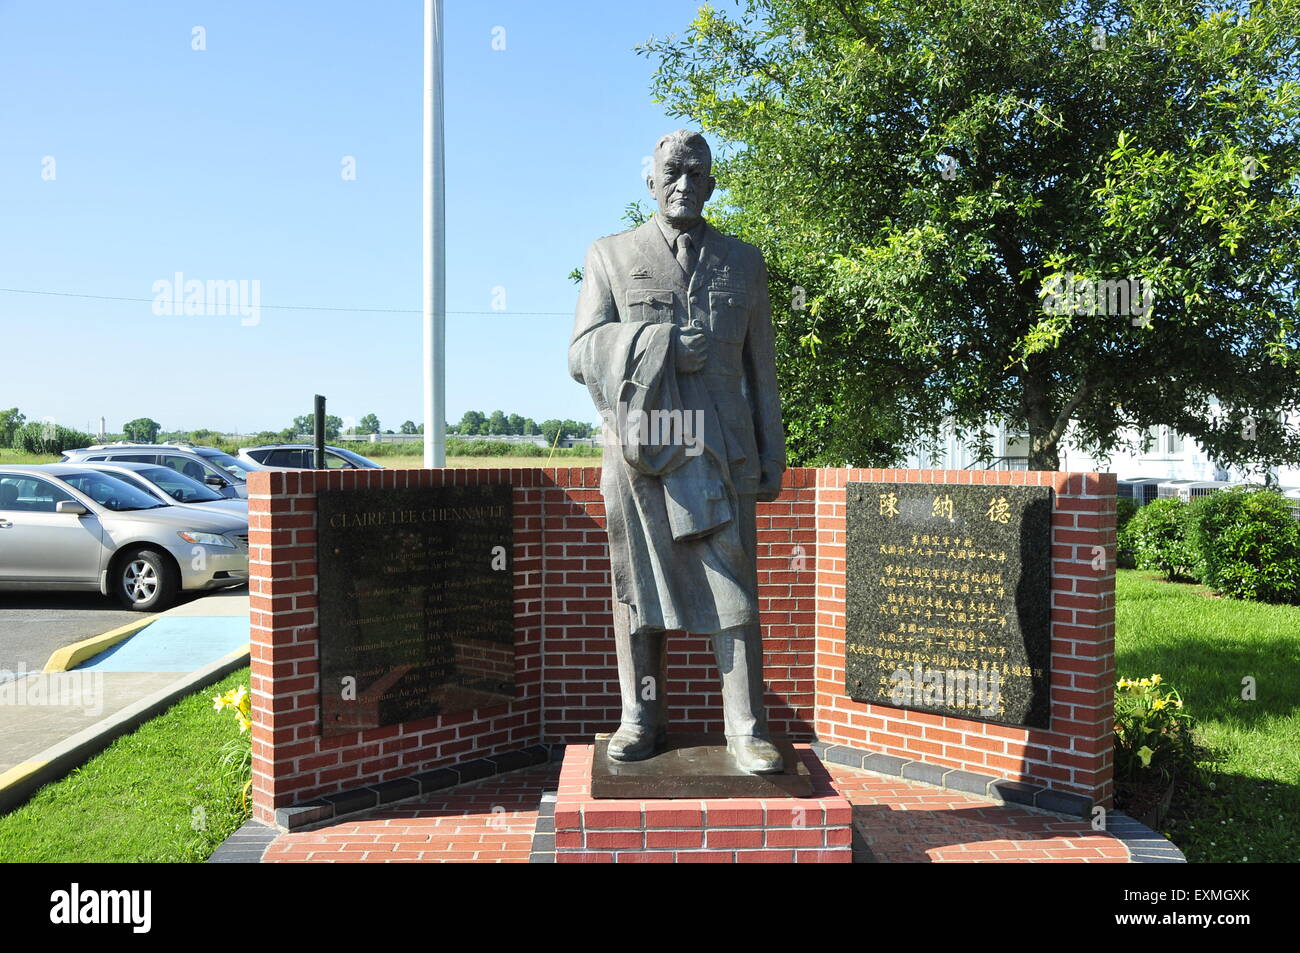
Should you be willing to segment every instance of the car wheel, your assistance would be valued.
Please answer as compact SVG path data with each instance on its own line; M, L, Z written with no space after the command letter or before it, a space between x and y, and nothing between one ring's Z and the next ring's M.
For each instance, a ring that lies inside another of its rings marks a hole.
M154 550L142 549L130 553L118 563L115 574L115 588L119 601L128 608L140 611L150 611L167 607L173 602L179 587L177 571L167 557Z

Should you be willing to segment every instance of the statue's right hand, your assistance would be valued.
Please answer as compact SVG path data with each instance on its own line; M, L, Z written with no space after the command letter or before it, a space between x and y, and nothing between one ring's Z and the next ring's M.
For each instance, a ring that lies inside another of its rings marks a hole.
M675 334L675 364L678 371L684 373L696 373L702 369L707 359L708 339L702 328L696 321L686 326L678 328Z

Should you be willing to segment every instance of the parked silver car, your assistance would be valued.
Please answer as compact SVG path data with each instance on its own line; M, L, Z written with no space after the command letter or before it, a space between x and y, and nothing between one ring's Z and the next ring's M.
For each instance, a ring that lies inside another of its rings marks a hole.
M179 591L207 590L245 584L248 576L248 520L231 514L195 512L192 508L169 505L114 477L82 468L57 464L38 466L0 466L0 590L96 590L119 599L127 608L155 611L171 603Z
M100 472L124 481L170 505L189 507L208 513L219 512L247 519L249 502L245 499L224 497L212 488L166 466L135 463L95 463L60 464L60 466L73 466Z
M263 468L255 462L240 460L216 448L179 444L147 444L115 443L64 451L61 463L105 462L124 463L141 463L166 466L207 485L228 498L247 498L246 473Z
M315 469L314 444L269 444L239 449L238 454L240 459L264 469ZM350 450L327 444L325 448L325 468L330 469L383 469L382 465Z

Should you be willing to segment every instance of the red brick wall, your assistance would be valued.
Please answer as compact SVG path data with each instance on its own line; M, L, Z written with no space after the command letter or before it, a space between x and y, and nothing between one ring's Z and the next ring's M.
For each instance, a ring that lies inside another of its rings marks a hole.
M331 793L543 742L589 742L595 732L613 730L619 717L616 665L610 627L610 581L598 468L259 472L250 477L250 582L255 816L270 822L275 809ZM776 733L832 741L1011 778L1027 778L1098 797L1110 794L1108 748L1113 657L1114 477L1074 474L794 469L787 472L781 498L758 507L759 578L770 724ZM849 702L843 695L844 595L844 485L847 480L892 479L908 482L1026 482L1040 478L1057 487L1054 533L1053 731L1034 732ZM511 483L513 493L517 698L509 705L327 738L320 735L314 510L316 489ZM674 731L721 731L720 689L707 637L677 633L670 640L668 690ZM1099 574L1090 567L1093 544L1105 546L1109 569Z
M1113 727L1115 519L1115 475L1026 471L824 469L818 471L818 587L816 732L820 740L1013 780L1023 780L1092 797L1096 803L1108 804L1112 793L1111 739ZM855 702L844 694L845 634L846 484L851 481L893 481L901 483L1005 484L1053 487L1051 731L1017 728ZM1105 569L1093 569L1094 546L1103 547Z
M614 730L619 718L617 673L610 623L610 577L598 468L494 469L259 472L250 477L250 584L255 814L269 822L275 810L323 795L542 742L589 742L594 732ZM508 482L513 486L517 699L509 705L327 738L320 736L314 508L315 490ZM815 626L815 489L810 471L790 471L782 498L758 508L760 603L765 629L765 673L769 681L768 709L772 730L802 739L812 739ZM721 731L721 704L716 670L707 637L676 633L670 640L668 687L673 728L682 731Z

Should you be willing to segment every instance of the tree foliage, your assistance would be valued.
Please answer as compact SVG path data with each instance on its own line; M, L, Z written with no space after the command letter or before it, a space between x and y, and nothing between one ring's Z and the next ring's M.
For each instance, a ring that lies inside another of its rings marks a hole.
M1070 2L1058 0L879 0L744 0L732 15L705 6L682 36L650 40L640 51L658 62L652 89L671 114L689 119L714 136L722 199L710 217L763 250L768 259L789 450L797 463L895 462L918 436L936 437L945 418L967 436L998 419L1030 436L1031 467L1054 468L1064 432L1095 452L1115 449L1128 429L1166 424L1196 439L1221 462L1269 464L1300 458L1300 435L1277 420L1300 400L1295 280L1300 251L1300 103L1295 36L1300 0L1281 0L1219 11L1189 0ZM1118 299L1145 282L1155 306L1143 311Z
M16 447L15 440L16 431L26 422L26 416L19 412L19 408L15 407L7 410L0 410L0 447Z
M315 428L314 415L302 415L294 418L293 425L293 432L297 435L313 436ZM325 418L325 436L327 440L334 440L342 433L343 421L340 417L327 414Z
M123 425L124 434L128 440L136 443L151 444L155 442L161 429L161 424L151 418L141 417L128 422Z

